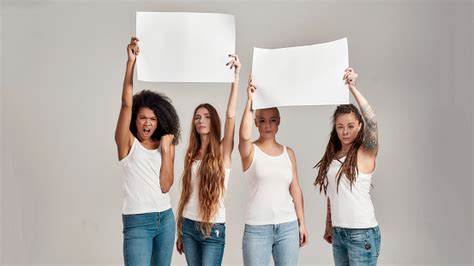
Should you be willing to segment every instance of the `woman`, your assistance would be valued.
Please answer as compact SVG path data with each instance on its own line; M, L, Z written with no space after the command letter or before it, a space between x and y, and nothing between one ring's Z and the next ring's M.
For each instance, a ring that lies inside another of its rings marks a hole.
M227 63L235 73L235 79L231 86L231 90L228 102L223 138L221 140L221 127L219 115L214 107L207 103L197 106L194 112L189 143L184 161L184 170L182 178L182 188L177 221L178 233L176 246L180 255L184 252L188 265L221 265L224 251L225 239L225 214L224 197L231 169L231 155L233 146L239 75L241 65L237 55L228 55L233 59Z
M115 133L115 139L118 151L118 158L125 174L124 184L123 213L123 231L124 237L123 250L125 265L171 265L171 260L175 231L174 216L171 207L168 192L173 182L173 174L175 145L178 141L180 132L179 121L177 114L169 99L160 94L145 90L133 96L133 75L135 62L139 52L138 38L132 38L130 43L127 47L128 56L122 94L122 103Z
M248 96L240 128L239 148L244 174L248 182L249 197L245 221L245 227L243 239L243 253L244 265L268 265L272 254L275 265L297 265L299 249L307 243L308 236L305 227L303 197L298 179L295 154L292 149L278 143L275 138L280 122L279 112L277 108L262 109L255 111L255 124L259 132L259 138L255 141L251 142L252 122L252 112L251 108L255 89L250 77L247 90Z
M378 131L374 113L367 101L355 86L357 75L352 68L347 68L343 78L360 107L362 113L352 104L338 106L333 115L333 126L326 152L316 166L319 170L315 183L327 196L327 210L326 227L324 239L333 246L333 254L336 265L376 265L380 249L380 231L375 217L373 205L370 198L371 180L375 169L378 146Z

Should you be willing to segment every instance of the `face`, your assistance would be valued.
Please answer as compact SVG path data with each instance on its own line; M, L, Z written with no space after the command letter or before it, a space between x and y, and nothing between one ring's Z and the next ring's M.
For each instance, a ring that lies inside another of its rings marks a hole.
M143 107L139 109L136 120L137 134L139 139L142 141L149 139L150 139L157 127L158 121L157 117L151 109L146 107Z
M357 119L354 113L351 113L347 114L339 115L336 119L335 124L338 137L341 142L343 146L351 145L353 143L357 136L361 128L361 124Z
M274 109L264 109L256 111L256 115L255 124L259 131L261 137L266 138L273 138L276 134L278 130L278 127L280 123L280 118L278 112Z
M205 107L202 107L198 109L197 110L194 117L194 125L196 130L198 134L202 135L203 134L209 134L211 127L211 120L209 112Z

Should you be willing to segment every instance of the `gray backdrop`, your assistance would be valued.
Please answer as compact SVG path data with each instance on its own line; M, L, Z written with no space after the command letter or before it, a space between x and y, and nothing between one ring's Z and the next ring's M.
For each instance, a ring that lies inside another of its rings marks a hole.
M471 1L354 1L274 2L267 1L229 2L169 2L149 1L136 3L131 1L11 1L2 1L1 10L1 255L1 264L62 264L122 264L121 199L122 174L118 164L113 135L120 105L121 89L126 59L126 45L135 31L135 11L178 11L235 13L237 29L237 51L243 64L239 96L238 123L244 106L246 78L251 69L252 47L274 48L325 42L348 36L350 63L359 72L358 86L375 110L379 121L380 151L372 195L382 232L381 264L473 264L473 177L472 86L473 6ZM312 185L315 175L313 166L321 157L328 139L333 106L281 107L282 120L277 140L295 149L301 185L304 193L306 221L310 236L309 244L300 250L301 265L332 264L331 248L323 240L325 201ZM179 195L179 182L193 109L200 102L211 102L223 115L230 84L160 83L135 82L136 91L147 88L163 92L172 98L180 116L183 127L182 143L177 147L175 166L175 183L171 191L173 207L176 211ZM246 191L237 150L235 148L227 198L227 234L224 265L242 265L241 248ZM172 264L184 264L186 260L175 252Z

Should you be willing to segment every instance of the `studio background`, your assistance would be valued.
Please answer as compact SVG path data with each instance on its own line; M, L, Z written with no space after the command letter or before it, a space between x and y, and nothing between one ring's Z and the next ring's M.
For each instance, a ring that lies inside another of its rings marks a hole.
M380 149L372 194L378 221L382 232L380 265L453 264L473 265L473 170L472 91L473 1L298 1L276 2L267 1L219 2L186 1L169 2L151 1L144 2L100 0L80 1L22 1L7 0L1 2L1 228L1 265L122 265L122 234L121 213L122 173L117 160L114 132L119 110L126 56L126 45L135 32L135 11L175 11L227 13L236 15L237 38L236 49L242 61L235 146L226 203L227 225L224 265L242 265L241 239L243 234L246 190L237 149L238 129L246 97L246 85L251 66L253 47L273 48L320 43L348 37L350 65L359 73L358 87L374 109L378 118ZM304 194L306 223L309 233L309 244L300 250L300 265L333 264L331 248L322 238L325 218L325 199L312 185L316 172L312 167L321 158L328 140L334 106L281 107L282 118L277 140L294 149L297 158L300 183ZM188 141L193 109L200 103L209 102L218 109L223 120L230 83L148 83L135 81L134 90L151 89L165 93L172 99L180 117L183 131L181 142L176 150L175 181L170 193L174 211L178 204L184 153ZM172 265L184 265L186 260L175 252Z

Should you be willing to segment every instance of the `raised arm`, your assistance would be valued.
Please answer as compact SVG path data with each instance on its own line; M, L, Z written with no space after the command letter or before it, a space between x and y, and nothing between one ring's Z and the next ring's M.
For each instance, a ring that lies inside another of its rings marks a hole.
M356 87L355 85L355 81L358 75L354 71L350 66L346 71L344 78L352 94L356 100L359 106L363 118L365 123L364 132L364 138L363 143L361 147L364 154L375 157L378 151L378 130L376 118L375 114L368 102Z
M240 61L237 55L229 55L232 59L227 63L228 67L230 64L230 69L234 68L234 72L235 76L234 81L231 86L231 91L229 97L226 113L225 125L224 130L224 135L221 144L223 154L224 164L225 168L231 168L231 155L233 150L234 144L235 121L237 100L239 81L239 75L241 67Z
M308 241L308 236L305 225L304 214L304 201L302 192L299 184L297 171L296 158L294 153L292 149L287 148L288 152L292 165L292 173L293 177L292 181L290 185L290 193L293 199L294 204L298 222L299 226L300 247L304 246Z
M132 36L130 44L127 47L128 60L127 61L125 75L123 84L122 99L121 107L117 123L115 134L115 141L117 145L118 153L118 159L121 160L127 156L133 143L133 136L129 129L131 120L132 112L133 84L133 76L136 59L140 51L137 38L133 37Z
M253 148L251 140L252 126L253 115L252 108L253 95L256 88L253 85L251 75L249 78L247 89L247 95L248 95L246 104L244 110L243 116L241 122L239 133L239 152L241 157L243 169L245 172L250 166L252 159L251 155L252 155Z
M160 172L160 185L162 193L167 193L170 189L174 181L174 167L175 145L171 143L173 143L174 135L172 134L162 135L160 144L161 148L161 152L162 160Z

